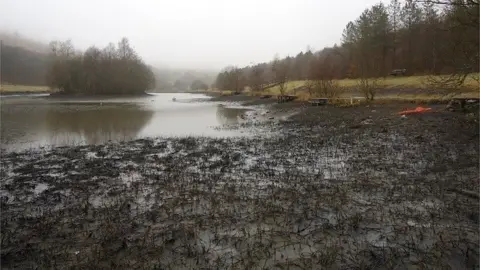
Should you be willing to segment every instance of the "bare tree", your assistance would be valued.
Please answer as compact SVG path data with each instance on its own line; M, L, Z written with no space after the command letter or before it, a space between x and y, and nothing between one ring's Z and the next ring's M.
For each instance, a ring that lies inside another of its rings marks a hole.
M438 76L429 76L424 80L424 84L430 88L438 88L447 90L454 92L464 87L466 79L470 77L478 82L478 75L473 72L478 72L479 64L479 1L475 0L456 0L434 1L427 0L423 1L417 0L410 0L408 1L440 6L444 11L443 21L438 26L444 37L441 44L439 53L434 56L435 63L440 62L443 67L448 71L448 75Z
M233 83L233 90L237 93L241 92L242 88L243 88L242 85L241 80L242 82L242 73L240 69L236 67L231 71L231 79Z
M262 90L263 86L265 83L264 74L264 70L262 66L260 65L256 65L254 66L253 66L249 74L249 79L248 77L249 84L253 91L258 91Z
M288 81L289 68L290 62L288 58L283 60L281 60L276 56L272 64L272 70L274 74L274 81L279 87L280 93L282 96L285 95L286 86Z
M399 22L400 20L400 16L401 8L399 0L391 0L389 7L388 6L390 18L391 34L391 43L390 45L392 49L392 66L393 68L397 68L396 58L398 42L398 37L397 37L400 24Z
M319 56L311 62L309 74L309 79L305 85L311 97L313 95L327 98L336 98L340 93L340 88L338 84L334 79L334 72L335 68L332 60L333 56L332 54L328 55L321 55Z

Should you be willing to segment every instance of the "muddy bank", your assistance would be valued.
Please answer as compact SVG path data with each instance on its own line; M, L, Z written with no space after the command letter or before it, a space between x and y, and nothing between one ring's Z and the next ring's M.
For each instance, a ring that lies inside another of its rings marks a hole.
M152 96L148 93L134 94L108 94L100 95L102 94L97 95L87 94L78 94L64 93L52 91L9 91L7 92L0 92L0 97L5 96L3 97L16 96L41 96L50 99L58 99L81 100L85 99L106 98L134 98L145 97Z
M130 93L123 94L121 93L114 94L106 93L108 94L103 94L99 93L94 95L89 93L73 93L55 92L51 92L48 98L53 99L62 99L77 100L88 99L86 100L92 99L96 99L100 98L104 99L119 98L139 98L151 96L151 94L145 92L132 94Z
M52 92L48 91L6 91L4 92L0 92L0 97L18 96L27 95L33 95L31 96L41 95L45 96L50 94Z
M2 235L1 263L3 268L77 268L242 269L263 269L280 268L301 269L404 269L410 267L473 269L479 265L479 201L464 191L478 192L479 156L478 123L462 114L442 111L403 118L396 114L404 105L365 106L353 108L311 107L288 104L279 104L268 108L273 120L264 122L246 121L238 125L258 125L275 133L264 136L219 139L198 137L146 139L107 145L68 147L6 154L2 155L1 179Z

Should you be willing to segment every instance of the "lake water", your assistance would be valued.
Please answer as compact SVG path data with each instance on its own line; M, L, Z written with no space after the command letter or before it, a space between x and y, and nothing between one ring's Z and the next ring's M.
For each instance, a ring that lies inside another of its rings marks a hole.
M30 97L26 96L4 97L0 98L1 107L0 124L2 149L9 151L14 151L44 146L51 146L105 143L109 141L120 141L146 137L173 136L239 136L245 135L242 131L222 130L214 128L227 124L234 124L240 121L240 117L247 110L240 108L230 108L214 102L201 102L210 97L199 94L172 93L161 93L139 98L127 98L83 100L52 99L47 97ZM171 100L175 97L176 101Z

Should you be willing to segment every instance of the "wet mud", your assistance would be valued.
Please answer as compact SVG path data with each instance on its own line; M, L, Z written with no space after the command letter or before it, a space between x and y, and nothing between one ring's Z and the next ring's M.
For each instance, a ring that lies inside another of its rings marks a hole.
M479 153L478 120L461 113L446 112L435 107L432 113L400 117L396 113L409 106L402 104L345 108L310 107L293 103L271 105L247 114L244 122L223 128L255 128L266 132L253 137L223 138L194 137L145 139L110 144L42 149L2 154L1 179L1 264L3 269L50 269L55 268L124 269L474 269L479 266L479 197Z

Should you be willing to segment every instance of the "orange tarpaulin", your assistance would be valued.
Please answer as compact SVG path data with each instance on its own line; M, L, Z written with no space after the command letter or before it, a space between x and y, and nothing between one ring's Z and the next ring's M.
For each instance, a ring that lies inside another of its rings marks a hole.
M402 111L397 114L401 115L414 114L419 113L423 113L431 110L431 108L417 107L417 108L409 110Z

